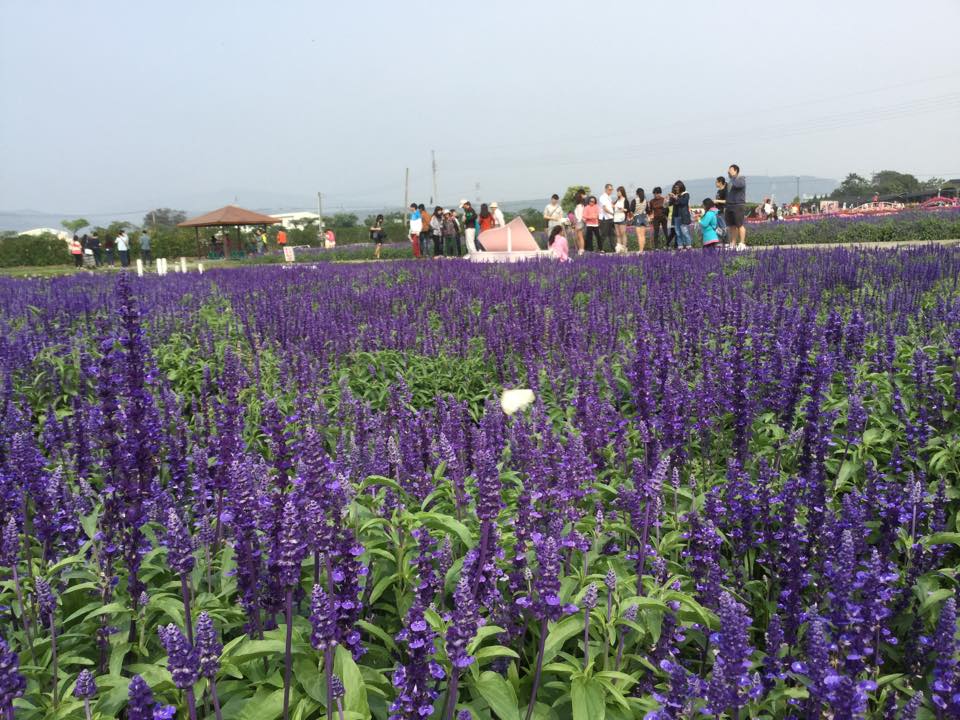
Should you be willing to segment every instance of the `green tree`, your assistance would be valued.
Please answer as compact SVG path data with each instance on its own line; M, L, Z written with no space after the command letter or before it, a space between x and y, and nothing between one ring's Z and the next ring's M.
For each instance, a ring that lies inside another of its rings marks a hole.
M869 181L865 178L856 173L850 173L831 194L831 198L858 197L868 195L872 192L872 187Z
M934 177L921 182L921 189L926 190L938 190L944 187L949 187L949 181L943 178Z
M330 227L337 228L349 228L356 227L359 223L359 219L354 213L336 213L330 216L325 224Z
M148 212L145 216L142 223L144 227L175 227L178 223L183 222L186 218L186 213L181 210L176 210L169 208L158 208Z
M581 191L586 195L590 195L590 190L589 186L583 185L577 185L568 187L561 199L561 204L563 208L569 212L574 209L574 198L577 192Z
M884 170L874 174L872 177L871 187L872 191L881 195L899 195L899 194L916 192L921 189L921 185L917 178L911 174L888 170Z
M72 234L77 234L82 229L89 226L89 222L84 218L78 218L74 220L62 220L61 225Z

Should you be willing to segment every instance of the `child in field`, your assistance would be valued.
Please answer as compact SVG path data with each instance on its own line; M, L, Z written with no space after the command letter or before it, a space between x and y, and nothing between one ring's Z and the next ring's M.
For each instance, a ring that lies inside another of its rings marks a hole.
M548 241L548 248L561 262L565 262L569 260L569 252L568 243L562 225L556 225L551 229Z
M718 216L714 201L708 197L703 200L703 206L704 212L699 221L703 234L703 248L706 250L717 250L720 246L720 240L718 232Z

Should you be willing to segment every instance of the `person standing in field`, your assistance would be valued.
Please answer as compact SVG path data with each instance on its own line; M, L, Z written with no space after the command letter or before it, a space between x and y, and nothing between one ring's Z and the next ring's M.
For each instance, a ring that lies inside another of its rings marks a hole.
M583 190L578 190L574 197L574 205L572 225L576 234L576 242L578 255L584 254L584 223L583 216L585 196Z
M75 233L70 243L70 252L73 258L76 267L78 268L82 267L83 255L83 246L78 236Z
M105 256L105 260L111 267L114 266L115 260L114 254L115 246L115 238L108 232L104 236L103 244Z
M422 224L422 230L419 238L420 246L420 252L422 257L426 258L430 256L430 242L432 235L432 228L431 223L432 217L422 202L418 207L421 216Z
M481 204L481 208L478 219L479 233L481 234L494 227L494 221L493 216L490 212L488 206L485 204Z
M287 243L287 234L285 228L281 227L277 234L276 239L278 246L283 249Z
M689 204L689 195L686 190L685 184L678 179L673 186L669 198L669 204L672 209L672 216L678 250L690 250L692 246L690 231L691 218Z
M151 239L147 231L145 230L141 232L139 237L140 255L142 260L145 265L149 265L151 261Z
M586 204L583 209L582 215L585 228L585 246L587 251L593 252L596 244L598 251L602 252L600 245L602 242L599 231L600 222L599 218L600 214L600 210L596 196L590 196Z
M455 214L453 210L448 210L443 216L441 226L441 234L443 245L443 255L447 257L455 257L455 251L459 256L459 249L458 226Z
M644 253L646 237L646 229L648 222L646 211L646 207L645 192L643 188L637 188L634 200L632 201L630 209L632 213L632 223L635 229L640 254Z
M703 202L704 213L699 222L703 235L703 248L706 250L715 250L719 248L721 244L718 232L718 225L719 217L713 200L707 197Z
M727 184L726 179L722 176L718 176L715 181L716 191L714 202L714 207L717 217L717 234L720 241L722 241L726 235L726 226L724 218L726 204L727 188Z
M728 169L729 182L727 188L724 216L725 224L728 229L729 248L745 251L746 247L745 241L746 231L744 218L746 199L746 179L741 175L739 165L731 164Z
M662 194L662 188L658 186L653 189L654 196L649 202L647 208L647 213L652 218L653 232L653 246L655 249L659 247L665 247L668 241L667 214L666 200ZM660 238L661 230L664 238L664 245L660 246Z
M605 245L612 248L613 222L614 211L612 198L613 188L612 184L607 183L598 201L599 206L600 236L598 251L605 252Z
M99 268L102 264L102 253L99 236L97 231L94 231L89 240L89 249L91 249L94 257L95 266Z
M378 214L375 219L373 224L369 229L371 242L375 243L375 259L380 259L381 250L383 241L384 233L383 227L384 223L384 217L382 214Z
M432 215L430 223L430 231L433 247L433 257L437 258L442 256L442 226L443 210L441 206L436 206Z
M409 235L412 247L414 257L418 259L421 257L420 236L422 229L422 217L419 209L416 203L412 203L409 208L408 223L409 221Z
M494 227L505 227L505 218L503 212L501 211L497 202L495 200L489 204L489 208L494 218Z
M545 207L543 213L543 217L546 223L547 234L551 233L554 227L563 225L563 211L558 194L553 194L550 201Z
M125 268L129 266L129 238L125 230L121 230L116 239L116 246L119 256L121 264L121 267Z
M477 252L476 241L477 214L469 201L464 199L459 203L463 211L463 228L464 237L467 253L473 253Z
M629 208L629 202L627 198L626 190L623 186L619 186L614 204L613 222L614 226L616 242L615 252L619 253L623 253L627 252L627 215Z

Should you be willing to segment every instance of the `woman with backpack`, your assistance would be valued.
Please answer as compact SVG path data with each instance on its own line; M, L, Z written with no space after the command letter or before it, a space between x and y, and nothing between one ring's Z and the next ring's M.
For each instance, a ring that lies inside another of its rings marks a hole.
M690 231L691 217L689 203L689 195L686 190L685 185L682 181L678 180L673 185L669 198L669 204L672 209L673 226L676 234L676 241L678 249L685 250L692 248L692 241Z
M644 252L646 236L646 229L648 222L646 211L645 192L643 188L636 189L636 196L631 204L632 222L636 233L640 255Z

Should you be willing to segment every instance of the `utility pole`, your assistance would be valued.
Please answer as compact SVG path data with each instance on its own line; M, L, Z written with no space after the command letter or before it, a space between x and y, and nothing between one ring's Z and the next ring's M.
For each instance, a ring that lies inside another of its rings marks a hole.
M322 203L322 192L318 192L317 194L318 198L318 225L319 231L322 235L324 228L323 212Z
M432 185L433 195L431 199L430 205L435 205L438 200L437 177L437 168L435 156L435 151L431 150L432 179Z
M800 193L800 176L796 177L797 190L796 197L797 195L797 200L798 204L799 204L801 200Z

